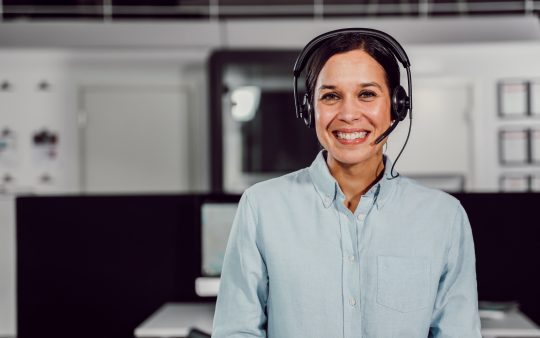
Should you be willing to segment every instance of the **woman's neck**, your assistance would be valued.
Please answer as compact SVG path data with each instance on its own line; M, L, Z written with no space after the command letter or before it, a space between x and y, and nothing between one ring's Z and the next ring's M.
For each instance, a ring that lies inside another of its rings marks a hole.
M380 178L384 170L384 166L382 153L367 161L350 165L338 162L338 161L330 156L327 157L327 164L332 175L336 180L345 196L344 205L353 212L354 212L360 201L361 196L367 192Z

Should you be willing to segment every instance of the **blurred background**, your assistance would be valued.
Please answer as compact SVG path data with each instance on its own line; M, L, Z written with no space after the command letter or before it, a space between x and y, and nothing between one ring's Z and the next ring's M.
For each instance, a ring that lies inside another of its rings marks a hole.
M72 336L87 337L133 337L134 329L165 302L213 302L216 294L202 295L195 290L196 278L219 277L221 259L239 195L251 184L308 166L320 149L315 134L295 118L292 90L292 66L301 48L316 35L337 28L364 27L379 29L391 34L405 47L411 61L414 103L412 136L396 168L400 173L458 196L470 215L477 248L480 300L510 302L540 324L540 292L537 207L540 202L540 0L187 0L2 0L0 8L0 337ZM387 153L393 159L403 144L409 123L407 118L390 137ZM402 84L406 87L406 72L402 69Z

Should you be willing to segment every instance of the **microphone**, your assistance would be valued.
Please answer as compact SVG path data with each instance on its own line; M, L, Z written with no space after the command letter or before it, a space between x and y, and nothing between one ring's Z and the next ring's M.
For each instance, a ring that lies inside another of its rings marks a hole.
M399 174L398 172L396 175L393 174L395 165L399 159L402 153L408 142L410 136L412 124L412 119L410 115L409 116L410 121L408 131L405 142L393 163L392 167L390 171L391 176L391 180L392 179L398 178ZM374 144L376 145L383 141L397 126L399 122L398 120L394 120L394 123L387 129L375 140Z
M397 126L398 125L398 121L396 120L394 120L394 124L393 122L390 127L385 130L375 141L374 144L376 145L383 141Z

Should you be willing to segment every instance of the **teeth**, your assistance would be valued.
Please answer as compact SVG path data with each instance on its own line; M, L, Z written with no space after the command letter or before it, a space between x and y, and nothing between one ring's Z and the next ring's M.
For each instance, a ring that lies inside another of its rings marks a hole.
M367 134L367 132L357 132L349 133L337 132L336 134L338 138L344 139L351 140L359 138L365 138Z

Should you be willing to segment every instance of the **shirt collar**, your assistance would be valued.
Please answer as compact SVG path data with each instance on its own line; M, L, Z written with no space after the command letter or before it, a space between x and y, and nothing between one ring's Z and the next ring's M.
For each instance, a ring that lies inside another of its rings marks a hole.
M309 168L309 173L316 190L322 200L323 204L326 208L330 207L338 195L343 195L337 182L330 172L326 162L326 150L321 150ZM393 187L398 179L393 179L391 171L392 166L392 162L387 156L383 156L383 160L385 161L385 167L383 177L364 194L365 197L373 197L378 208L381 208L388 198Z

